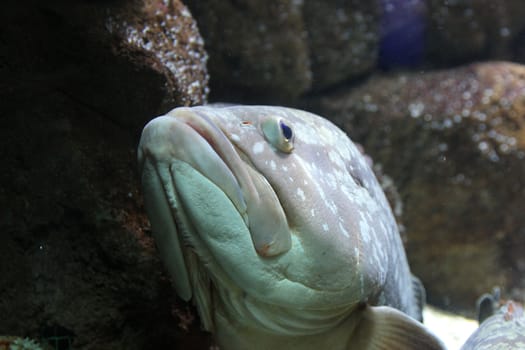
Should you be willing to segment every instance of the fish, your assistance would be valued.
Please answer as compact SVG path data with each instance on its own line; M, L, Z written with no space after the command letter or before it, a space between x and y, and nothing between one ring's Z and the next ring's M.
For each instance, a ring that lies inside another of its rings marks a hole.
M297 109L275 106L207 105L192 107L179 107L150 121L143 129L138 149L138 159L145 207L157 247L179 297L195 304L204 329L212 333L219 347L226 350L249 349L444 349L443 343L421 323L424 292L421 282L411 274L397 226L384 194L366 158L343 131L323 117Z
M503 301L499 300L499 289L492 294L485 294L477 301L478 309L478 317L480 324L479 328L468 338L461 348L461 350L482 350L486 349L497 350L510 350L525 349L525 317L523 307L520 303L512 300Z

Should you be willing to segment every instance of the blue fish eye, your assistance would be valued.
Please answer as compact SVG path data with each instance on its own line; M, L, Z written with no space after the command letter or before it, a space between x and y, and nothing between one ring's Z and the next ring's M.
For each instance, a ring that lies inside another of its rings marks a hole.
M280 122L280 126L282 133L285 138L285 139L290 140L293 136L293 134L292 129L281 120Z
M264 136L266 140L278 150L285 153L291 153L294 147L293 141L294 135L293 130L289 123L285 121L280 116L274 116L270 115L262 120L260 124Z

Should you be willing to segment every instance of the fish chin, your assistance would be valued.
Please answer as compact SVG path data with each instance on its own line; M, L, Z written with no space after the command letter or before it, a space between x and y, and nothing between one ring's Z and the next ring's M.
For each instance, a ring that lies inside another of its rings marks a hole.
M184 221L191 222L191 231L184 238L196 253L209 272L210 277L216 280L218 285L227 286L231 289L240 288L245 289L263 290L268 288L268 281L272 280L275 276L264 269L260 269L261 259L257 253L252 242L249 229L241 216L226 194L215 184L187 163L175 160L171 167L171 171L177 192L178 197L183 209Z

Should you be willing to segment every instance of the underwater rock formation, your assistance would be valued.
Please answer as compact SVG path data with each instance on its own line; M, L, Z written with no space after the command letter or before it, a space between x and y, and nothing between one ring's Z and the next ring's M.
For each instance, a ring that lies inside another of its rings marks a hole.
M306 40L306 35L302 13L302 2L290 0L271 2L258 0L241 2L220 0L196 1L185 1L196 19L210 57L209 66L211 91L217 99L234 103L243 98L256 98L258 103L269 98L285 100L292 99L308 89L311 84L311 76L309 58L309 51Z
M198 324L191 323L192 311L175 299L156 254L138 190L135 150L141 128L151 115L174 105L188 105L205 102L207 90L207 74L202 40L187 9L178 1L172 1L168 8L163 1L97 2L73 1L7 1L0 16L0 86L2 126L0 130L0 155L2 162L0 197L0 334L59 341L58 348L67 349L70 341L75 349L131 349L166 348L166 344L178 343L185 347L186 342L208 346L208 339L200 333L196 343L193 336L198 332ZM162 24L166 17L178 22L168 30Z
M185 2L196 18L210 56L209 67L211 78L211 88L214 99L231 101L233 95L234 102L247 101L258 103L269 101L273 103L288 103L307 91L322 89L349 79L361 76L373 70L376 64L378 51L380 6L378 0L345 2L308 0L304 1L289 0L270 3L263 0L241 2L217 0L204 2L189 0Z
M376 66L379 48L380 19L381 9L379 1L375 0L365 2L358 0L345 1L333 0L326 1L310 0L304 0L303 14L308 40L312 77L312 90L318 91L364 75L373 71Z
M259 0L245 1L204 1L187 0L187 5L196 19L210 56L209 65L211 77L212 99L222 101L281 104L295 104L298 96L309 95L349 82L355 82L378 68L391 69L401 66L440 67L467 62L474 59L511 59L525 61L525 26L522 20L525 10L520 0L497 2L485 0L479 1L456 1L426 0L404 1L392 0L350 1L288 0L271 3Z
M426 0L428 17L427 24L427 59L432 63L440 65L464 63L473 60L485 59L508 60L518 60L525 63L525 53L522 49L525 45L525 24L522 20L525 16L525 8L521 0L492 1L490 0L460 1Z
M525 91L525 67L516 64L498 62L472 65L456 69L425 73L402 73L372 78L360 87L321 98L313 109L330 118L349 133L352 138L361 143L376 162L382 164L396 183L404 204L403 219L407 235L407 253L414 273L420 276L427 290L429 302L453 309L469 310L476 297L497 284L514 296L524 290L525 259L523 255L524 248L525 204L523 200L525 192L525 104L523 98Z

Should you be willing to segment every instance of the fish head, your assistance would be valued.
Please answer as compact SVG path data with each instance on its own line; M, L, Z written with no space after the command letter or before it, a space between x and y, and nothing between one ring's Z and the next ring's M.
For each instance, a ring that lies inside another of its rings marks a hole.
M188 108L178 108L151 121L144 129L139 147L139 156L146 207L161 254L174 277L178 293L187 300L192 296L191 275L188 264L188 251L196 255L214 282L272 304L316 308L355 304L375 298L384 286L391 265L402 248L395 222L384 195L365 157L346 135L329 121L313 114L291 108L262 106L203 106Z

